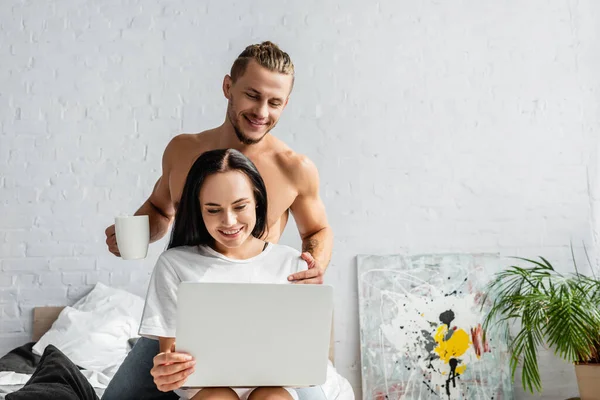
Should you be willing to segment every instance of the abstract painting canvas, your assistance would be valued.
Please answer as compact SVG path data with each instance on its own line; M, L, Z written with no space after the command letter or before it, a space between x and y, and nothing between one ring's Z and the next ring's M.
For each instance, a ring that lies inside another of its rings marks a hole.
M500 269L499 258L493 255L439 254L435 255L402 256L398 255L385 256L361 255L357 258L358 275L363 400L430 399L473 399L500 400L513 398L513 390L510 378L508 348L498 333L483 333L482 325L485 313L479 305L484 287L493 273Z

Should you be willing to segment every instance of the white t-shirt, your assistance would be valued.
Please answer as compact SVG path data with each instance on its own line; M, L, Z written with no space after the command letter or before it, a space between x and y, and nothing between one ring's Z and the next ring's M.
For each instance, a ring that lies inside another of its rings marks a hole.
M291 274L308 269L307 263L300 257L300 252L288 246L269 243L261 253L254 257L244 260L231 259L215 251L207 246L189 246L170 249L161 254L154 269L147 293L139 334L151 338L176 336L177 290L179 283L184 281L205 282L236 283L289 283L287 277Z

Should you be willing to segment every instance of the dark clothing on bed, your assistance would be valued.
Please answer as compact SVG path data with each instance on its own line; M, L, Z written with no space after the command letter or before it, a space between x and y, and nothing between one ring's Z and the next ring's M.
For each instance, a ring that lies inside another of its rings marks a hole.
M34 354L32 348L36 342L30 342L14 349L9 352L0 359L0 372L5 371L10 371L25 374L31 374L35 371L36 367L39 363L41 356Z
M78 367L58 349L52 345L48 345L45 350L32 376L23 388L7 395L5 400L99 400L93 388L88 381L81 373Z

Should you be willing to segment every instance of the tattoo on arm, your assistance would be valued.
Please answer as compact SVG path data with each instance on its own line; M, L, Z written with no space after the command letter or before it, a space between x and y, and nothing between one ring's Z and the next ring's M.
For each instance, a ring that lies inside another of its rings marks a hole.
M313 256L313 252L318 245L319 244L318 240L317 240L313 238L309 238L305 240L304 240L302 244L302 251L305 252L309 252Z

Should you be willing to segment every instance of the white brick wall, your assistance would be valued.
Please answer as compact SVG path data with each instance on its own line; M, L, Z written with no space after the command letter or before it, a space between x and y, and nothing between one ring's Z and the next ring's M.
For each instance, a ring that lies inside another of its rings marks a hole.
M249 43L267 39L275 41L291 54L297 66L297 80L293 96L275 134L315 161L321 172L323 196L336 237L334 254L327 280L336 285L337 366L360 393L360 374L355 254L365 253L461 251L496 251L509 255L533 256L542 254L558 262L568 260L568 240L593 246L598 240L599 213L598 98L600 61L596 49L598 33L594 26L600 15L593 0L559 1L476 0L459 2L417 1L335 1L274 2L178 1L25 2L8 0L0 2L0 353L30 338L32 306L70 304L99 281L144 294L153 262L165 243L154 244L148 260L127 263L106 254L103 231L115 215L134 211L147 198L159 173L161 152L171 137L180 132L196 132L222 123L226 103L221 94L221 81L235 56ZM576 393L571 366L544 362L545 398L564 398ZM284 243L299 245L292 223L284 237Z

